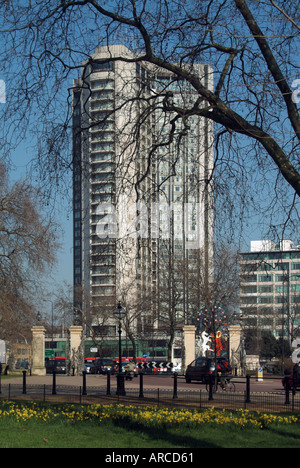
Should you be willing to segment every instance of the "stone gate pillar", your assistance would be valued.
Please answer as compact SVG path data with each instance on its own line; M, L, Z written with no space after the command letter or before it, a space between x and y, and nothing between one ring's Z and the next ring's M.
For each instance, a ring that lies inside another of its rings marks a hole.
M39 376L46 376L45 357L45 335L46 329L42 326L33 326L31 330L32 332L32 374Z
M75 375L79 375L84 369L83 368L82 360L84 363L84 356L82 356L82 352L81 348L83 335L83 330L82 326L72 326L69 328L70 338L70 356L71 366L75 371Z
M232 325L228 327L229 335L229 357L232 369L236 368L238 373L240 373L242 369L241 354L241 333L242 329L240 325Z
M193 325L186 325L183 327L184 339L184 357L183 362L182 369L185 373L185 371L187 367L191 362L195 360L195 341L196 327Z

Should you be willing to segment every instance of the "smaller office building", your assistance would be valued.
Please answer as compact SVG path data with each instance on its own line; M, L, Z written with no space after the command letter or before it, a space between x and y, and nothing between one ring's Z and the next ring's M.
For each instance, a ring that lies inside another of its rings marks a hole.
M240 308L244 329L256 329L260 331L271 331L276 338L282 337L290 341L300 336L300 246L295 246L291 240L284 240L278 245L268 240L251 242L251 251L247 253L242 253L240 261Z

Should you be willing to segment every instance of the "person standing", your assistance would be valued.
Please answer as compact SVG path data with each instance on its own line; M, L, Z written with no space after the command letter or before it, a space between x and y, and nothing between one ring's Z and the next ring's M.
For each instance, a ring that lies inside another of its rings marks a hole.
M293 369L293 383L295 390L300 384L300 363L296 363Z

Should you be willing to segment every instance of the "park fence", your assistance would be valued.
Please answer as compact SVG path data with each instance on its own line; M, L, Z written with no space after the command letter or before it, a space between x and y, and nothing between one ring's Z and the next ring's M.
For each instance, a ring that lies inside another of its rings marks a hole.
M177 376L175 374L173 388L145 388L141 385L137 388L126 388L125 394L120 394L115 386L111 388L110 379L106 387L86 387L86 375L83 376L83 385L79 387L63 385L56 385L56 377L54 373L52 385L29 385L26 381L26 374L24 374L22 385L0 383L0 399L23 400L51 402L64 402L84 404L117 404L141 406L150 406L193 409L201 410L212 407L227 410L242 410L285 413L300 412L300 394L287 387L281 391L275 392L251 392L251 379L249 375L244 379L245 391L225 391L219 390L215 393L212 387L199 386L201 389L191 391L178 388ZM239 382L243 381L240 377Z

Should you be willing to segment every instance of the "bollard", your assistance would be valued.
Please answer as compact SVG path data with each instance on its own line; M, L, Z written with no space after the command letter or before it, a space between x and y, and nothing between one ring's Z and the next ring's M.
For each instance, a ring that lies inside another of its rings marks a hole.
M107 390L106 394L107 396L111 395L111 374L109 370L107 373Z
M251 403L250 396L250 381L251 377L248 373L246 376L246 396L245 403Z
M26 371L23 371L23 390L22 394L25 395L26 395L27 391L26 390Z
M287 375L284 379L285 396L285 405L290 405L290 393L289 378Z
M144 398L143 389L143 372L140 372L140 377L139 398Z
M176 371L174 374L174 386L173 399L177 399L178 397L177 393L178 383L178 375Z
M263 382L263 371L262 367L258 367L256 370L256 378L257 382Z
M87 395L86 379L86 371L84 371L82 372L83 378L83 384L82 395L85 396Z
M213 383L214 378L213 374L210 374L209 377L209 399L207 400L212 401L213 401L213 389L214 381Z
M57 394L56 391L56 372L57 371L53 370L53 380L52 391L52 395L56 395Z

